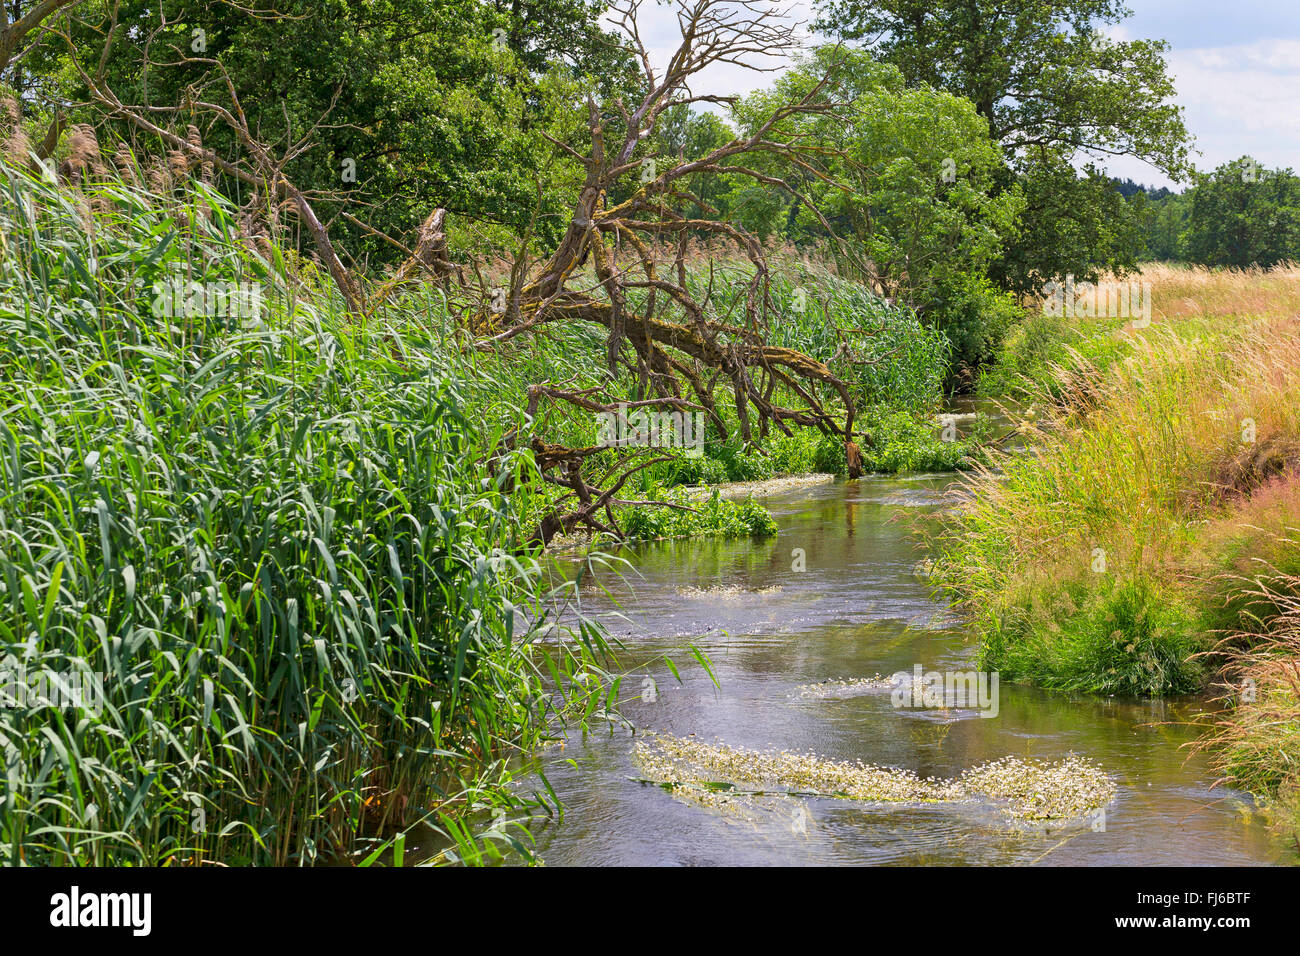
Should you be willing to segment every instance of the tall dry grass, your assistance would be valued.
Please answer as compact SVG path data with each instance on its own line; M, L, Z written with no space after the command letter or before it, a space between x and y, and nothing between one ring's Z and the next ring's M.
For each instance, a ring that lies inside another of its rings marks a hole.
M1227 708L1205 739L1230 782L1273 797L1300 816L1300 695L1296 691L1300 666L1300 267L1290 264L1273 270L1222 271L1165 265L1143 267L1142 280L1153 282L1154 320L1146 329L1121 320L1032 318L1013 340L993 382L1005 388L1011 381L1034 407L1022 427L1032 452L1003 455L973 478L969 503L958 510L941 537L937 576L972 612L981 636L982 665L1010 679L1081 690L1155 695L1201 688L1214 677L1234 688Z
M1251 631L1227 635L1221 645L1227 659L1221 673L1226 692L1220 699L1226 706L1194 748L1209 753L1212 761L1228 781L1270 799L1278 823L1291 828L1300 842L1300 576L1270 570L1252 578L1238 578L1241 592L1253 606L1268 606L1274 613L1264 634Z
M1283 318L1300 316L1300 264L1289 262L1267 269L1220 269L1168 263L1147 263L1140 268L1140 281L1151 282L1157 318L1168 320L1209 317L1221 319L1238 318Z
M1038 413L1023 429L1036 454L1002 456L973 479L975 496L957 515L943 542L942 577L980 620L986 664L1048 685L1149 695L1189 689L1200 676L1188 656L1205 643L1196 612L1200 593L1187 586L1184 564L1202 524L1230 512L1257 489L1300 461L1300 319L1289 318L1217 319L1173 324L1156 321L1147 329L1124 329L1121 351L1082 330L1068 362L1051 363L1042 379L1024 384ZM1156 303L1197 284L1248 301L1241 272L1216 281L1201 270L1165 270ZM1288 269L1263 313L1282 313L1300 273ZM1089 347L1106 358L1105 368L1090 361Z
M982 370L980 389L987 394L1069 404L1075 399L1087 399L1085 386L1162 329L1186 340L1230 336L1262 320L1282 320L1300 317L1300 267L1291 262L1271 269L1220 270L1166 263L1144 264L1138 274L1123 277L1103 276L1098 284L1151 283L1151 323L1147 329L1138 328L1131 317L1073 318L1046 313L1043 300L1024 302L1028 318L1008 333L995 360Z

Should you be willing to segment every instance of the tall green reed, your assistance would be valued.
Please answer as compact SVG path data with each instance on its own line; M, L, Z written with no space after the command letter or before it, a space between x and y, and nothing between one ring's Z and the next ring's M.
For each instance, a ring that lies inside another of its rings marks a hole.
M536 556L519 544L518 498L531 466L523 456L486 461L500 431L469 411L432 325L410 310L353 322L323 284L312 289L310 265L295 276L274 244L263 258L238 236L235 210L197 183L170 197L151 196L116 180L71 191L42 176L0 168L0 383L0 669L28 680L80 672L103 675L104 700L63 706L0 705L0 850L9 864L308 863L351 853L426 819L444 822L485 799L571 700L547 687L549 669L579 688L599 685L602 638L594 627L543 655L534 647L548 617ZM257 307L229 310L221 296L231 283L260 297Z

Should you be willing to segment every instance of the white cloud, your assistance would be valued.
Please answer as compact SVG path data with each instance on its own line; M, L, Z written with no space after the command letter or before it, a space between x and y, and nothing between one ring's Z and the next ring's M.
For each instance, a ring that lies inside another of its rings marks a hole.
M1237 46L1172 51L1169 64L1178 90L1178 100L1186 109L1186 124L1196 135L1202 155L1197 165L1209 169L1248 153L1269 166L1294 164L1300 140L1300 40L1272 39Z
M1185 108L1184 120L1195 141L1194 164L1205 172L1249 154L1267 167L1295 166L1300 152L1300 39L1278 38L1228 46L1174 49L1168 53L1169 69L1175 83L1177 103ZM1132 157L1117 157L1101 162L1111 174L1158 186L1173 185L1169 179L1144 162ZM1121 30L1110 30L1114 39L1122 39Z

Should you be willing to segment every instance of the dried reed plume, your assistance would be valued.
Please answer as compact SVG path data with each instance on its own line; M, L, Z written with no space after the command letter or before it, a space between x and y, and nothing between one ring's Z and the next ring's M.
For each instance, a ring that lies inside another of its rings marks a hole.
M214 181L214 164L210 158L205 158L199 162L200 178L205 185L211 186ZM190 124L187 128L187 141L197 150L201 150L203 146L198 128Z
M129 148L123 143L118 145L113 157L113 162L122 181L130 186L138 188L140 184L137 174L135 159Z
M4 127L3 132L3 142L0 147L6 160L13 165L20 166L28 164L31 145L22 124L22 113L21 106L16 98L6 90L0 90L0 116L3 116Z

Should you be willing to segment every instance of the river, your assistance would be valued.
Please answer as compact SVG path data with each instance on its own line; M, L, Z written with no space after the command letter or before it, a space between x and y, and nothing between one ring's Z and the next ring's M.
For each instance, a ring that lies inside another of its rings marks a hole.
M1214 773L1184 746L1197 735L1185 722L1206 706L1194 699L1152 701L1059 694L1002 683L996 718L971 710L896 709L887 690L811 687L829 679L867 678L899 671L973 669L974 637L917 572L925 547L908 528L952 503L953 475L880 477L801 488L765 500L781 530L770 540L695 540L638 544L619 551L632 568L583 586L584 611L600 615L623 644L625 715L636 728L750 749L780 749L901 768L944 779L1003 755L1056 760L1074 751L1112 775L1118 796L1094 818L1049 826L1014 823L986 800L938 804L866 803L814 797L797 801L797 807L737 816L686 803L660 787L637 782L631 731L604 727L544 750L540 765L565 806L562 820L540 820L533 826L537 854L547 865L976 864L1247 864L1300 862L1296 848L1270 829L1248 795L1214 785ZM720 688L680 648L693 641L712 659ZM679 663L680 685L658 658L665 653Z

